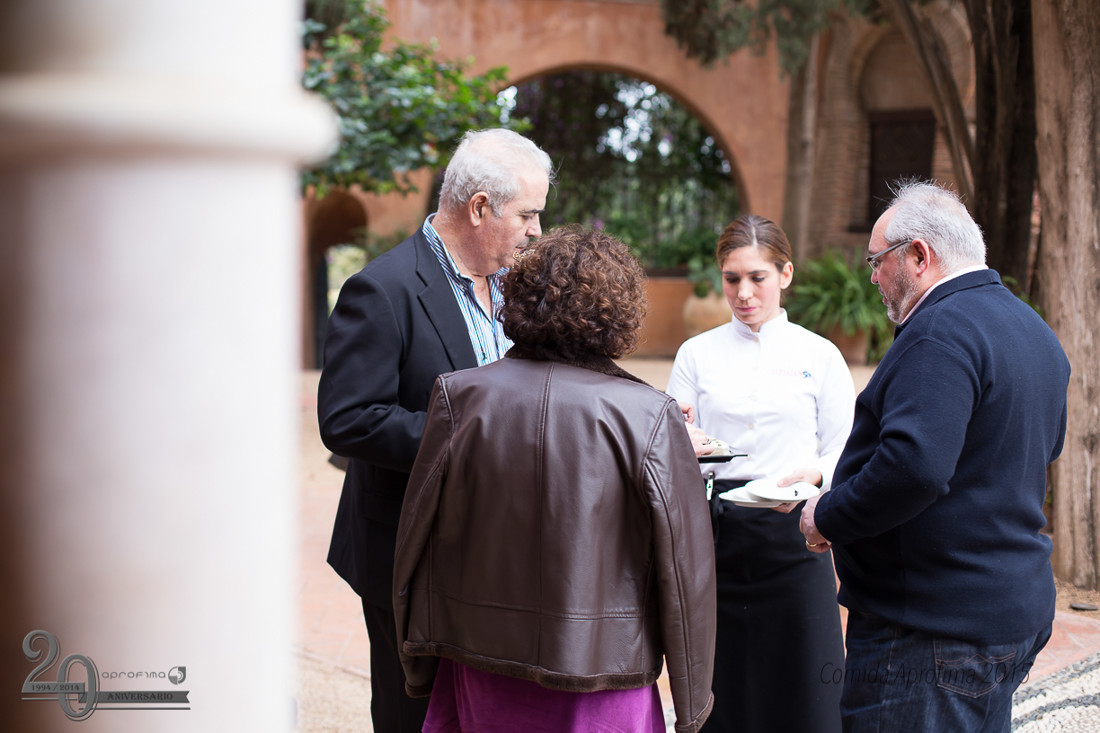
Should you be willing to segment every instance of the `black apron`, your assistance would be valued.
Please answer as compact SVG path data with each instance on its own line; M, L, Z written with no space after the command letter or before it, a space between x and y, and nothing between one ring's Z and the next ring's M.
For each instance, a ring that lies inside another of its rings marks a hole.
M800 506L787 515L768 509L742 507L716 497L720 493L744 485L744 481L717 480L711 501L716 544L718 619L714 682L712 688L716 699L713 710L701 733L760 732L839 733L841 729L839 705L844 664L844 652L832 553L814 554L807 550L799 528Z

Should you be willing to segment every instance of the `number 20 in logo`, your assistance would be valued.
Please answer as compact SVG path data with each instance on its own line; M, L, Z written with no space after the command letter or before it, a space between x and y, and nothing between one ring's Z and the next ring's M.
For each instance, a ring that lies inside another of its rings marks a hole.
M64 714L72 720L85 720L95 711L98 697L98 673L93 661L85 655L70 654L60 662L57 672L57 682L42 679L57 660L60 652L59 640L52 634L42 630L36 630L29 633L23 640L23 653L30 662L39 662L26 678L22 690L24 700L38 700L57 699ZM83 673L75 682L71 677L75 666L83 667ZM36 650L36 642L45 642L45 649L40 643Z

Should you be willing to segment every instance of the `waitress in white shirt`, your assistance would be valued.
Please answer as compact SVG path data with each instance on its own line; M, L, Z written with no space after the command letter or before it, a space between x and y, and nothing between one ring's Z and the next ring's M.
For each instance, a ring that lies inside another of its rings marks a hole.
M717 496L755 479L773 479L780 487L803 481L827 490L837 461L852 426L855 387L844 359L833 343L789 321L780 304L782 291L791 284L794 270L790 245L782 229L764 217L746 214L725 227L716 249L725 295L734 313L731 322L687 340L678 351L666 391L680 402L696 405L696 426L748 456L718 465L712 507L716 545L718 604L717 646L713 687L716 705L702 732L840 731L839 701L844 671L844 652L831 553L815 554L806 550L793 502L772 508L744 506Z

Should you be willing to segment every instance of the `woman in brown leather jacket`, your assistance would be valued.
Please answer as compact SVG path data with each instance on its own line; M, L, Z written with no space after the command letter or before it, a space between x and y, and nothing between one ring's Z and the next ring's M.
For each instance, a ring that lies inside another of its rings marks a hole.
M433 695L424 731L665 731L656 681L666 659L678 731L697 731L710 712L715 626L714 555L709 513L695 455L678 403L623 370L612 361L634 349L644 310L644 273L624 245L604 233L567 228L544 235L518 256L504 283L505 305L499 317L515 346L498 363L441 376L434 386L422 442L404 500L395 559L394 596L399 646L410 695Z

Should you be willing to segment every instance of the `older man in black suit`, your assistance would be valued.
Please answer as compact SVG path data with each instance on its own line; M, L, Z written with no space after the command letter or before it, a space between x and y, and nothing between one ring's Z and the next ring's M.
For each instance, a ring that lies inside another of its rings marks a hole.
M391 595L396 530L409 473L419 447L432 385L439 374L486 364L502 357L510 345L494 315L501 302L499 278L531 238L541 235L540 220L553 174L550 157L524 136L502 129L467 132L446 170L438 209L412 237L373 261L344 284L328 326L318 400L319 431L327 448L349 460L327 560L361 597L371 648L372 719L375 732L421 731L428 698L411 699L404 692L404 672L398 660Z

